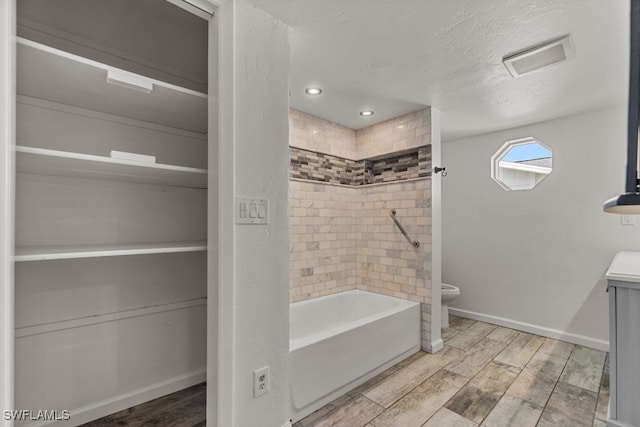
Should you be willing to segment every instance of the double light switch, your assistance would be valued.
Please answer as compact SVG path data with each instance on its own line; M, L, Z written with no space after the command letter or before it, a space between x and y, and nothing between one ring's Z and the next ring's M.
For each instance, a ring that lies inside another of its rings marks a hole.
M236 198L236 224L268 224L268 199L260 199Z

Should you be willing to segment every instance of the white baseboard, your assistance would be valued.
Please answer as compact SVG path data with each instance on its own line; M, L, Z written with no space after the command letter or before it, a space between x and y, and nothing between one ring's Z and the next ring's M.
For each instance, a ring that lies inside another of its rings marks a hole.
M607 420L607 427L635 427L630 424L625 423L620 421L609 418Z
M435 353L443 348L444 344L443 340L440 338L436 340L429 343L427 347L422 350L424 350L430 353Z
M283 427L292 427L292 423L290 421L286 422L286 423L281 426Z
M460 309L449 307L449 313L457 316L485 322L514 329L564 341L591 348L609 352L609 342L594 338L541 326L518 321L501 317Z
M203 382L206 380L206 369L201 369L196 371L175 377L126 393L89 405L80 408L70 409L71 418L67 421L46 421L29 424L28 427L42 427L52 425L55 423L55 427L73 427L114 413L166 395Z

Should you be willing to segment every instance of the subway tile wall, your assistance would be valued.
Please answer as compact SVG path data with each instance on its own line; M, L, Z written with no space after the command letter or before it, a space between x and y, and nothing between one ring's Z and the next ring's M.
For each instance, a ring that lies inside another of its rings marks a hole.
M357 212L353 203L358 191L354 188L291 180L289 201L290 205L290 300L293 302L356 288L357 282Z
M289 121L290 129L290 146L353 160L357 160L356 149L356 131L326 120L302 112L294 109L290 109Z
M426 109L388 120L356 131L356 153L358 159L369 158L383 155L394 152L399 152L431 144L431 116L430 109Z
M357 253L357 288L414 301L421 302L423 327L422 346L427 348L431 307L430 293L431 281L431 180L425 179L416 181L392 183L378 186L369 186L359 189L357 209L358 213ZM396 217L412 239L420 241L420 247L415 248L407 241L398 229L390 216L390 209L396 209Z
M323 153L352 160L360 160L403 151L431 144L431 116L430 109L428 108L357 130L354 130L294 109L290 109L289 123L290 127L290 146Z

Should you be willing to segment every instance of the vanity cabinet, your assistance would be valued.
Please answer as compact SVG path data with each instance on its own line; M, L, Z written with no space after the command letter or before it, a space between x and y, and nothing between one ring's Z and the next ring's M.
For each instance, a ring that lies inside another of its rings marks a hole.
M608 427L635 427L640 426L640 252L618 252L606 274L607 279L610 305L610 393Z

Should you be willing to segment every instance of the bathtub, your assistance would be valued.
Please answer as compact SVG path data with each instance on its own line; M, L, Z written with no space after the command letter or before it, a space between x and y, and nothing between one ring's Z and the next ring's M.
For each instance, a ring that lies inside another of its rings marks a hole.
M296 422L336 398L414 353L420 349L420 303L413 302L359 290L354 290L294 303L290 307L290 383L292 420Z

